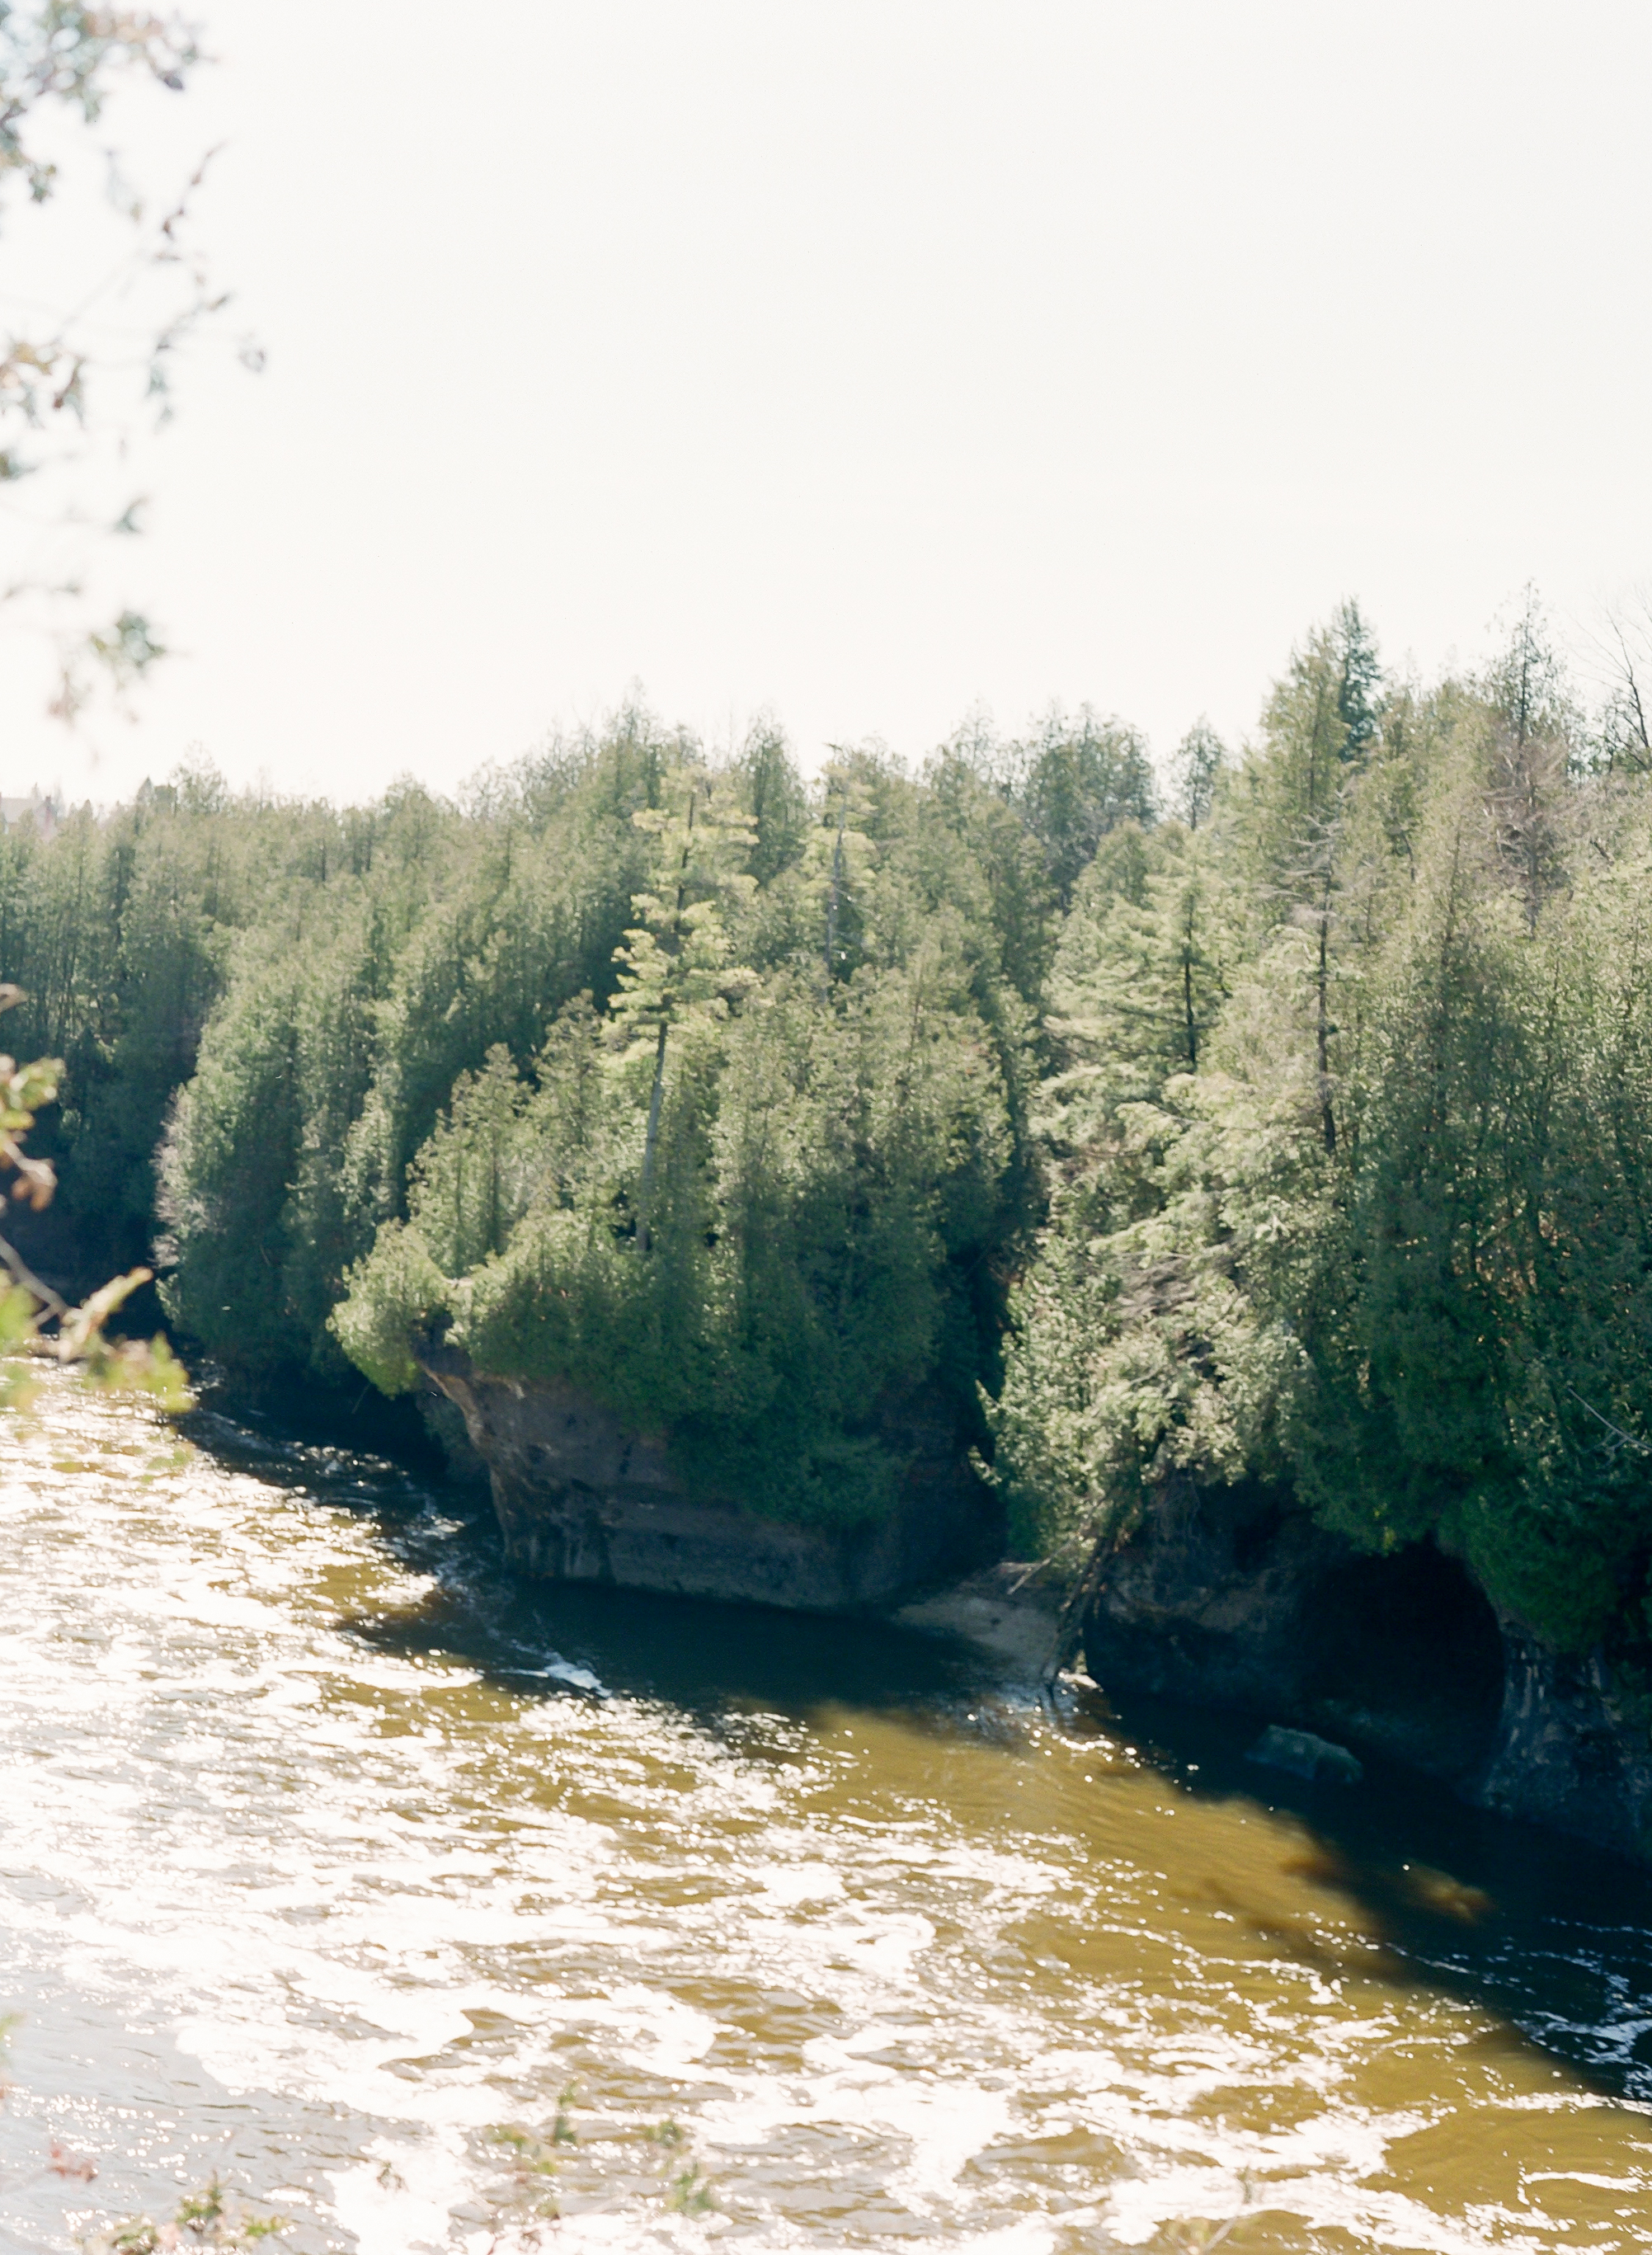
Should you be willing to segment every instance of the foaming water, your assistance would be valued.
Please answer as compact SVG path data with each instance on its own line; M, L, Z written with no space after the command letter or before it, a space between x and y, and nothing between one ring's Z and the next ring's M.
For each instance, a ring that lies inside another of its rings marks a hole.
M948 1648L889 1630L511 1583L485 1529L386 1465L203 1419L192 1448L144 1415L51 1386L4 1452L0 2002L19 2012L0 2174L3 2244L60 2250L109 2216L169 2204L216 2169L285 2210L299 2249L515 2251L693 2247L719 2237L756 2249L907 2249L923 2241L993 2255L1072 2255L1083 2249L1628 2251L1652 2238L1652 1906L1638 1879L1579 1848L1543 1846L1381 1778L1359 1794L1280 1787L1242 1767L1238 1726L1044 1704ZM43 2167L52 2139L99 2167L89 2185ZM549 2187L561 2221L533 2217Z

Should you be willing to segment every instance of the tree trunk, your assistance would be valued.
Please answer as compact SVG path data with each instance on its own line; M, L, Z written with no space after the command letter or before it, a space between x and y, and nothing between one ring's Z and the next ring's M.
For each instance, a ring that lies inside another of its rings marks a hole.
M650 1248L650 1215L659 1120L663 1100L664 1075L669 1030L669 1017L663 1016L658 1031L655 1069L647 1123L638 1204L637 1246L644 1255ZM687 835L682 854L671 930L673 938L679 941L685 897L686 878L696 804L694 790L691 790L687 805ZM662 997L662 1009L669 1008L669 994Z
M1317 1056L1323 1141L1327 1155L1334 1156L1337 1149L1335 1120L1332 1104L1328 1056L1329 1023L1328 1015L1328 937L1330 917L1330 881L1327 874L1324 902L1319 918L1317 1032Z
M826 978L829 987L833 978L836 948L840 890L843 864L843 844L847 807L847 786L845 783L830 882L825 958Z
M663 1099L664 1075L668 1036L668 1024L662 1022L658 1030L656 1063L646 1130L639 1198L637 1241L640 1250L645 1254L650 1249L650 1213L657 1137Z

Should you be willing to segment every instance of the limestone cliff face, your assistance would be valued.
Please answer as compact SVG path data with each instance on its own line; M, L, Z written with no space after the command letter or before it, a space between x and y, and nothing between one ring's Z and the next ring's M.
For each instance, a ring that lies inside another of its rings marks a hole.
M1652 1732L1616 1689L1603 1658L1557 1656L1512 1616L1497 1617L1461 1566L1425 1545L1388 1560L1360 1556L1278 1496L1254 1488L1201 1491L1182 1482L1164 1490L1114 1561L1085 1626L1086 1663L1102 1685L1235 1707L1267 1721L1300 1725L1440 1777L1473 1804L1556 1828L1620 1852L1652 1860ZM479 1373L453 1349L432 1345L420 1357L428 1376L462 1416L469 1444L486 1467L510 1559L533 1575L823 1612L885 1605L977 1570L1002 1554L1002 1528L994 1500L968 1471L953 1415L938 1395L902 1403L885 1424L910 1465L898 1507L884 1524L845 1533L774 1521L728 1503L690 1497L671 1469L664 1436L639 1432L569 1386Z
M1236 1706L1266 1719L1303 1725L1441 1777L1472 1803L1558 1829L1626 1854L1652 1858L1652 1740L1645 1716L1628 1711L1600 1654L1576 1659L1553 1654L1517 1619L1497 1615L1460 1565L1425 1545L1386 1559L1360 1556L1280 1499L1253 1489L1200 1491L1185 1483L1167 1488L1114 1560L1086 1625L1088 1670L1103 1684Z
M1627 1711L1602 1654L1562 1655L1547 1649L1521 1622L1506 1616L1501 1623L1505 1654L1504 1696L1494 1747L1473 1796L1483 1806L1544 1823L1642 1859L1652 1860L1652 1738L1645 1714Z
M470 1444L486 1465L509 1558L522 1570L548 1578L601 1582L675 1594L826 1612L856 1610L887 1602L933 1582L968 1572L1002 1547L995 1501L969 1472L953 1417L939 1398L910 1401L889 1416L890 1437L910 1462L896 1511L879 1526L840 1531L779 1522L727 1503L690 1497L671 1469L665 1436L639 1432L572 1387L557 1381L508 1380L477 1372L453 1349L431 1345L419 1357L424 1369L462 1415Z

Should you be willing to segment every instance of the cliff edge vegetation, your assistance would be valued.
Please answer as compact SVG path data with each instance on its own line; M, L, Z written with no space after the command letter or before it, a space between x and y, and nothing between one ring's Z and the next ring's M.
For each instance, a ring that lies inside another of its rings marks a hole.
M1430 684L1388 672L1353 605L1304 638L1237 756L1199 726L1156 780L1139 735L1086 711L1009 743L972 727L914 771L875 748L835 754L806 782L770 726L721 758L635 709L442 801L410 783L355 810L230 795L211 773L184 773L127 807L0 835L0 968L20 987L19 1052L62 1057L64 1108L45 1126L67 1217L103 1269L158 1252L167 1311L196 1347L250 1373L416 1387L420 1352L439 1344L495 1377L555 1380L668 1443L688 1485L770 1514L844 1526L879 1515L900 1475L889 1404L940 1387L1010 1511L1017 1548L1075 1559L1121 1540L1168 1483L1272 1494L1376 1555L1428 1542L1463 1562L1501 1612L1560 1650L1610 1652L1619 1684L1640 1682L1652 1643L1651 748L1634 666L1588 710L1527 602L1493 664Z
M938 1387L982 1444L981 1390L995 1391L1006 1290L1039 1208L1027 1121L1044 1060L1043 991L1065 894L1105 833L1154 817L1151 769L1139 736L1092 714L1051 715L1022 744L960 740L913 774L875 749L842 754L805 785L776 730L762 725L722 761L636 709L441 801L411 783L353 810L230 793L210 770L185 771L117 810L69 811L49 839L26 820L0 838L0 954L25 991L25 1037L65 1060L63 1106L46 1128L62 1178L60 1256L105 1267L156 1252L168 1316L195 1352L258 1380L412 1386L420 1340L460 1347L496 1374L576 1378L595 1401L664 1430L691 1483L778 1514L847 1524L879 1514L900 1472L890 1400Z
M1024 1540L1045 1550L1121 1540L1166 1483L1273 1487L1370 1553L1429 1540L1464 1562L1495 1605L1560 1649L1613 1648L1621 1681L1643 1675L1652 1560L1652 760L1635 700L1582 713L1529 605L1485 677L1425 687L1383 677L1362 621L1350 607L1297 650L1242 762L1187 785L1183 819L1113 839L1080 880L1051 967L1047 1019L1056 1057L1034 1120L1050 1199L1037 1251L1015 1289L1004 1387L992 1408L995 1472Z

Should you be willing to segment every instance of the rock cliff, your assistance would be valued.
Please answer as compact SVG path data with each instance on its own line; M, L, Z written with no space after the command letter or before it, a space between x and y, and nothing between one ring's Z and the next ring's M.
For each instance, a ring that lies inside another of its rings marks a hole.
M1358 1555L1276 1494L1251 1486L1204 1492L1182 1482L1165 1490L1114 1560L1085 1626L1086 1664L1100 1683L1235 1706L1269 1720L1304 1725L1443 1778L1472 1803L1554 1827L1627 1855L1652 1858L1652 1739L1645 1712L1617 1686L1602 1654L1569 1657L1552 1653L1517 1618L1496 1613L1460 1564L1425 1544L1383 1559Z
M1652 1735L1643 1702L1626 1697L1602 1654L1562 1655L1545 1647L1522 1623L1506 1615L1501 1623L1505 1660L1504 1694L1494 1746L1471 1795L1482 1806L1542 1823L1645 1860L1652 1860Z
M1358 1555L1277 1493L1253 1486L1209 1491L1175 1482L1158 1497L1113 1563L1085 1626L1086 1665L1101 1685L1237 1708L1265 1721L1309 1727L1441 1778L1472 1803L1563 1830L1625 1854L1652 1859L1652 1737L1641 1704L1624 1694L1602 1655L1558 1656L1514 1617L1496 1614L1459 1563L1424 1544L1388 1559ZM979 1570L1001 1554L1002 1530L995 1500L969 1472L955 1414L938 1394L891 1407L884 1428L909 1464L898 1508L881 1525L843 1530L791 1524L687 1493L672 1467L665 1436L639 1432L569 1386L479 1373L453 1348L430 1345L419 1357L428 1377L462 1418L469 1447L486 1467L509 1557L522 1570L538 1576L827 1612L883 1606ZM1003 1611L1002 1592L980 1574L962 1592ZM1054 1626L1042 1617L1025 1633L1045 1651ZM946 1619L908 1607L913 1626L971 1626Z
M823 1612L857 1610L889 1602L926 1584L967 1573L1002 1549L1002 1528L995 1500L970 1472L954 1412L937 1392L893 1405L883 1420L886 1436L909 1464L896 1509L880 1524L842 1530L773 1521L727 1501L690 1496L672 1468L666 1435L639 1432L572 1387L556 1381L510 1380L478 1372L453 1348L429 1345L419 1355L424 1371L462 1415L470 1445L486 1465L508 1555L519 1570L548 1578L601 1582L670 1593Z

